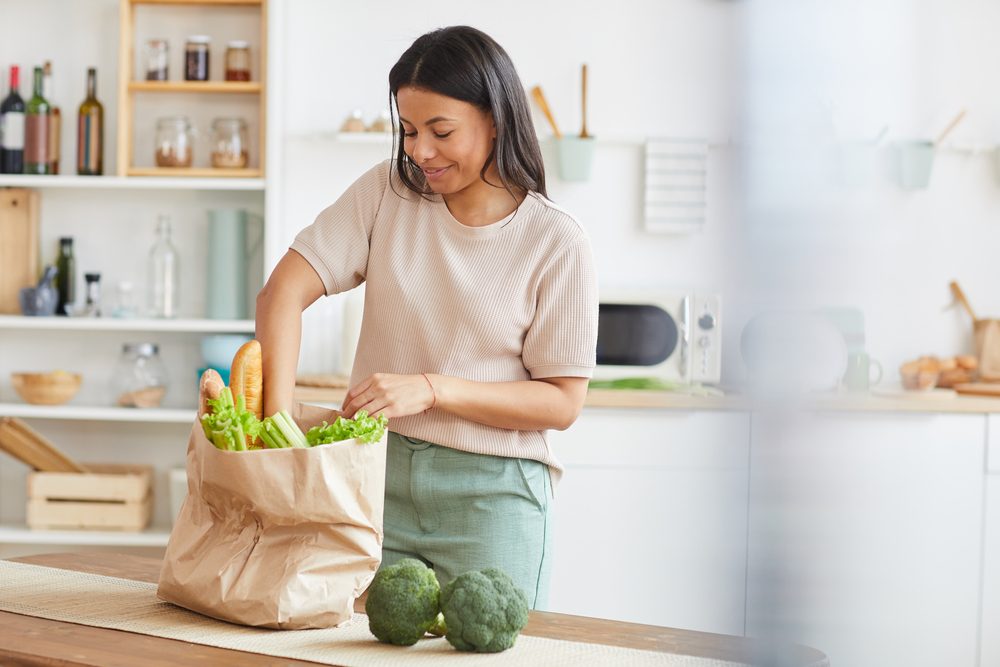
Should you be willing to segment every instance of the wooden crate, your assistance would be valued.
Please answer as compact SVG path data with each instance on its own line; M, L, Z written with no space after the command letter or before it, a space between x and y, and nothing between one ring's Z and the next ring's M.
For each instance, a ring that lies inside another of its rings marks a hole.
M152 466L88 464L86 473L59 473L33 472L28 475L27 525L31 528L55 529L63 528L138 531L146 527L150 521L152 508Z

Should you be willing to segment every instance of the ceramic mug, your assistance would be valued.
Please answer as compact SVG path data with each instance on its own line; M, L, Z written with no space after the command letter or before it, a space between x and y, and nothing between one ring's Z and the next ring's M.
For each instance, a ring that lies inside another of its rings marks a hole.
M863 392L868 391L869 387L879 383L883 376L883 367L879 361L872 359L866 352L853 352L848 355L847 366L844 377L843 384L849 392ZM872 370L877 371L873 379Z

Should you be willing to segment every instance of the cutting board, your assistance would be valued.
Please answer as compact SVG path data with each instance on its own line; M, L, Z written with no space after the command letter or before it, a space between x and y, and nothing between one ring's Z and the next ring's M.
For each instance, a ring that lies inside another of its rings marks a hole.
M978 382L976 383L966 383L954 385L954 389L960 394L993 397L1000 398L1000 383L992 383Z
M40 434L32 429L19 418L2 417L0 421L0 450L4 451L36 470L47 472L86 472L86 468L68 457Z
M8 188L0 190L0 314L21 314L18 293L21 288L34 285L39 277L39 215L40 199L37 191L27 189Z

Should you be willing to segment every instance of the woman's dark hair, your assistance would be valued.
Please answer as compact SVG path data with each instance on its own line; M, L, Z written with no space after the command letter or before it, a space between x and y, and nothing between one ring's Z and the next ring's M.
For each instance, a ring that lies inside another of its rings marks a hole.
M511 59L501 46L485 33L469 26L452 26L433 31L421 36L405 51L389 73L390 107L395 112L398 91L403 87L412 86L466 102L492 115L496 130L495 144L480 173L483 180L490 163L495 161L502 186L513 194L514 188L546 194L544 166L524 90ZM407 188L419 194L429 194L422 171L405 153L402 138L403 130L401 122L396 117L393 130L397 175Z

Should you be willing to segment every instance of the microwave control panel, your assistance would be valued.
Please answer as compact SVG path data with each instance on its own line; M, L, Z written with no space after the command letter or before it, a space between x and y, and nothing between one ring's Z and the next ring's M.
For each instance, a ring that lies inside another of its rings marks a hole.
M691 313L691 380L697 382L718 383L721 379L721 351L722 343L721 328L720 297L716 295L694 295Z

